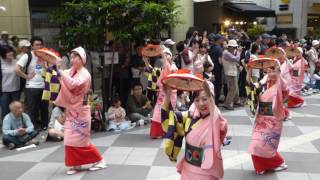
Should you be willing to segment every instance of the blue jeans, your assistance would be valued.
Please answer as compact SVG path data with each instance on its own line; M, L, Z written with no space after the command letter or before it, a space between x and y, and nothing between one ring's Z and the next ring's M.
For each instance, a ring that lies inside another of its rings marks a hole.
M36 137L38 133L37 131L34 131L30 133L26 133L25 135L21 136L20 135L14 136L3 134L3 144L7 146L10 143L14 143L17 148L20 147L24 146L26 143Z
M314 87L316 89L320 89L320 80L316 80Z
M20 93L21 95L20 91L16 91L12 92L3 92L1 98L0 97L1 101L1 111L2 111L1 113L2 119L10 112L9 105L11 102L20 100Z

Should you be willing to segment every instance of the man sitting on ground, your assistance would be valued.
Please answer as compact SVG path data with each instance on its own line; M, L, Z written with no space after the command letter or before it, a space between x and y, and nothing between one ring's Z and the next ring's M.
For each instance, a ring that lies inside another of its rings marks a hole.
M37 136L38 132L34 130L34 127L31 121L29 116L25 113L24 112L23 105L20 101L15 101L11 103L9 107L11 112L4 117L2 130L3 132L3 144L7 146L8 146L9 149L12 149L25 146L26 145L37 144L39 143L33 139Z
M147 116L151 113L152 109L151 103L148 99L147 96L143 95L142 92L143 87L141 83L135 83L132 88L133 92L133 94L129 96L127 102L126 106L126 110L128 115L128 117L132 122L136 122L141 119L145 120L145 122L149 122L150 120L151 119Z

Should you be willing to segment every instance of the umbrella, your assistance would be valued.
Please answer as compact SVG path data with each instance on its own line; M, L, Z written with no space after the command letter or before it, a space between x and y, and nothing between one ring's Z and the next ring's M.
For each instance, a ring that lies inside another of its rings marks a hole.
M165 77L162 79L162 83L170 87L178 90L187 91L198 91L203 89L203 83L204 81L201 74L197 74L195 75L190 73L190 70L182 69L181 69L174 73L170 74Z
M147 46L142 49L142 55L145 56L149 57L153 57L161 55L163 49L159 46L161 45L157 45L149 44Z
M290 46L286 48L285 51L287 55L287 57L295 57L300 55L301 53L298 49L298 48L294 46Z
M248 66L251 68L260 69L264 69L272 67L275 67L277 63L277 60L273 59L274 58L270 58L262 57L264 58L259 58L249 61Z
M272 48L267 49L265 53L265 56L268 57L275 58L277 59L285 55L285 51L282 49L276 47L272 47Z
M37 57L42 60L46 61L51 64L56 65L54 64L58 63L56 62L61 60L59 53L57 52L53 49L45 48L43 48L39 49L34 51L34 52Z

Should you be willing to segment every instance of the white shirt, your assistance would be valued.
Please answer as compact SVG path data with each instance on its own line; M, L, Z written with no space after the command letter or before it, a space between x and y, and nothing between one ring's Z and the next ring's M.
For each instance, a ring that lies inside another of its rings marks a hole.
M1 64L2 82L2 92L11 92L18 91L20 88L20 80L19 76L17 76L15 72L15 68L17 61L16 59L15 59L10 62L1 59Z
M194 63L193 59L194 55L192 51L190 50L188 50L188 55L191 62L187 65L185 63L182 59L181 64L181 66L182 68L191 70L193 73L194 69L193 64L194 66L193 62Z
M260 78L260 70L258 69L253 68L252 71L252 76L258 78ZM249 56L251 57L249 58L254 60L258 58L257 55L253 54L252 54Z
M37 64L38 60L37 55L36 57L32 51L32 58L28 68L28 74L29 74L33 72L37 73L36 74L32 79L26 81L26 88L44 88L45 85L44 80L41 75L42 69L41 65L38 62ZM18 61L17 64L24 68L26 66L28 59L28 54L24 54Z

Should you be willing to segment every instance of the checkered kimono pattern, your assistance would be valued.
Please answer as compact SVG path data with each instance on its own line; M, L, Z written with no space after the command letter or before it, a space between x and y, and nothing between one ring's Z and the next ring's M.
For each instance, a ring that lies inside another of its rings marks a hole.
M42 96L42 100L45 100L51 102L51 103L55 101L57 97L60 90L60 86L59 75L57 72L57 68L55 65L50 67L44 72L43 76L45 80L45 85Z
M146 75L148 80L147 89L154 91L157 91L159 87L157 86L157 82L160 76L161 70L161 68L154 67L153 68L150 64L148 68L146 68L145 76Z
M192 119L190 114L189 111L179 112L174 112L171 105L170 104L169 109L164 109L164 107L162 107L161 113L162 127L165 133L165 152L171 161L177 161L177 158L180 151L182 147L182 144L184 136L191 130L190 127L201 118L193 119Z

